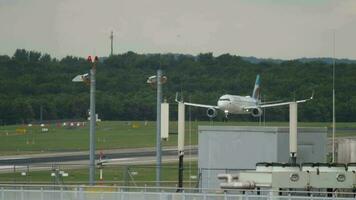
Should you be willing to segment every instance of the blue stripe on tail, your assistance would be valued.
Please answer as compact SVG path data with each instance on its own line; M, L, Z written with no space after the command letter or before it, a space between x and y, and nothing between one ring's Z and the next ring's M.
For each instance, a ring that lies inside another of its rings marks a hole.
M260 75L258 74L256 78L255 84L252 96L252 98L257 99L255 100L259 99L260 95Z

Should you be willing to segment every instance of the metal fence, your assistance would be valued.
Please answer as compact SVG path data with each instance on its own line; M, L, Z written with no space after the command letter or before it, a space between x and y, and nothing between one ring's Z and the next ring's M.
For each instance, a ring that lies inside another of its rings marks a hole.
M189 200L211 200L215 199L228 200L268 200L272 199L279 200L302 200L307 199L314 200L331 199L346 200L355 199L354 193L330 193L316 192L310 193L302 192L286 192L280 193L280 191L266 190L216 190L200 189L199 191L194 189L186 189L181 192L177 193L175 188L136 187L126 187L78 186L61 186L55 185L51 186L31 185L0 185L0 200L95 200L103 199L108 200Z
M3 191L1 200L96 200L100 199L111 200L174 200L239 200L268 200L272 199L279 200L292 200L311 199L315 200L334 199L351 199L349 198L338 198L310 197L303 197L281 196L277 197L261 195L260 196L252 195L249 196L245 195L237 195L215 194L201 194L183 193L179 193L137 192L85 192L63 191Z
M49 184L53 185L88 184L88 172L86 164L67 164L61 163L59 164L40 164L18 165L0 165L0 184ZM100 169L96 169L96 184L123 186L132 186L139 187L156 185L155 174L156 165L109 165L102 168L103 175L101 180L100 177ZM168 187L174 187L177 185L178 167L171 164L164 164L161 168L162 177L161 178L161 185ZM188 164L184 170L184 187L197 187L198 177L198 171L196 165L194 165L190 169Z

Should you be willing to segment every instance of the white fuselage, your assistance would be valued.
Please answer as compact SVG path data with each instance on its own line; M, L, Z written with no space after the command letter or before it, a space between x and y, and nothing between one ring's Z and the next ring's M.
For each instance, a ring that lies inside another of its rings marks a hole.
M258 102L253 98L249 96L245 96L231 95L227 94L220 97L217 103L217 105L221 111L227 112L231 114L249 114L252 112L249 110L244 109L244 107L249 106L256 106Z

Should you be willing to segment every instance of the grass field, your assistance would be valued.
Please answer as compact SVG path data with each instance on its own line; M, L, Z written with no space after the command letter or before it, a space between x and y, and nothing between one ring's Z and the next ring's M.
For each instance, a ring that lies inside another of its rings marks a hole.
M27 169L21 170L14 172L0 174L0 183L28 183L65 184L74 184L87 183L88 179L88 168L80 169L70 169L66 170L64 165L60 169L68 173L68 177L56 179L50 175L53 171L49 170L41 171L31 171L31 167L25 176L21 175L21 171L26 173ZM104 167L103 172L104 181L106 184L110 184L130 186L136 186L155 185L155 167L150 165L141 166L112 166ZM164 183L165 186L175 186L178 175L178 163L172 163L170 164L163 164L161 170L161 179ZM198 178L197 163L193 161L190 167L187 161L184 170L184 181L192 181L194 185ZM97 168L96 173L96 179L99 183L99 171Z
M32 153L87 150L89 142L89 131L88 124L84 127L68 128L59 126L55 124L46 125L48 132L42 132L42 127L34 125L30 127L23 125L0 126L0 155ZM142 121L131 122L121 121L106 121L97 123L96 142L98 150L103 149L133 148L140 147L151 147L155 146L155 122L149 122L145 125ZM194 121L190 123L186 123L186 145L193 144L197 144L197 129L198 125L248 126L260 126L255 122L201 122ZM170 127L170 136L168 141L162 141L163 146L177 146L177 122L171 122ZM298 124L299 127L330 127L331 123L301 123ZM337 123L337 128L356 128L356 123ZM288 126L288 122L268 122L265 126ZM356 135L353 131L344 130L337 132L337 136ZM25 129L27 133L23 133Z
M32 127L24 126L0 126L0 155L51 152L57 152L87 150L89 142L89 132L88 123L85 127L67 128L53 124L45 126L49 132L42 132L42 127L33 125ZM107 149L149 147L155 146L155 122L149 122L146 124L141 121L132 122L120 121L104 121L97 124L97 136L96 134L97 149ZM0 181L4 183L48 183L52 184L65 183L65 184L86 183L88 179L88 168L76 169L71 169L61 165L61 169L70 174L59 181L51 176L52 170L39 171L35 171L30 168L26 176L22 176L20 172L27 171L27 169L18 170L14 172L0 174ZM155 166L129 166L129 168L122 166L112 166L104 168L104 179L108 184L137 186L154 185L155 177ZM193 144L197 144L197 126L202 125L229 126L260 126L255 122L200 122L194 121L190 123L186 123L186 145ZM162 168L162 180L165 186L175 186L178 172L177 163L171 164L164 164ZM190 181L190 185L194 187L198 177L197 170L197 163L193 161L190 171L186 161L184 176L187 185ZM336 136L345 136L356 135L353 131L356 127L356 123L337 123L338 132ZM163 141L163 146L176 146L177 142L177 122L171 122L170 127L170 136L168 141ZM330 127L331 123L298 123L299 127ZM288 122L267 122L265 126L288 126ZM96 170L96 179L99 179L99 170ZM191 180L190 175L197 177ZM27 133L23 133L25 129Z

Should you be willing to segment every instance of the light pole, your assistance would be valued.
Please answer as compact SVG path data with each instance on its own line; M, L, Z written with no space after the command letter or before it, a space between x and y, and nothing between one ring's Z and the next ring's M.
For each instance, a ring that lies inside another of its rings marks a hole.
M161 69L158 69L157 72L157 108L156 127L157 125L156 132L156 158L157 162L156 167L156 186L158 187L160 186L161 174L161 113L162 93L162 88L161 79L162 73Z
M95 101L95 97L96 81L95 77L96 71L96 64L98 60L98 56L95 56L94 61L89 55L88 60L88 61L92 63L92 67L90 71L90 153L89 174L89 184L94 186L95 182L95 132L96 120Z
M78 75L71 81L76 82L81 82L90 83L90 146L89 155L90 159L89 166L89 184L94 186L95 182L95 130L96 126L95 95L96 81L95 77L96 71L96 64L98 61L98 57L92 58L90 55L87 60L92 64L90 72L90 78L88 74Z
M157 107L156 128L156 186L158 187L160 186L161 174L161 113L162 93L162 84L163 84L167 81L167 77L166 76L162 76L162 70L158 68L157 73L157 74L148 78L147 83L151 85L152 86L156 86L157 88Z

